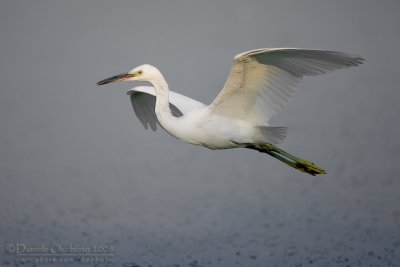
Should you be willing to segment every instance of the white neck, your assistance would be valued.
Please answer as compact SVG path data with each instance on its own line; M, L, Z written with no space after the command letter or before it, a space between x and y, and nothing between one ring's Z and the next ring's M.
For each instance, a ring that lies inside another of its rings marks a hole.
M177 118L173 116L169 106L169 88L167 83L161 75L159 78L151 82L154 87L155 87L156 95L155 113L162 127L168 132L175 136L177 135L175 133Z
M156 97L155 112L157 116L157 117L165 115L172 115L169 106L169 89L168 85L163 77L160 77L160 78L152 82L153 86L155 87Z

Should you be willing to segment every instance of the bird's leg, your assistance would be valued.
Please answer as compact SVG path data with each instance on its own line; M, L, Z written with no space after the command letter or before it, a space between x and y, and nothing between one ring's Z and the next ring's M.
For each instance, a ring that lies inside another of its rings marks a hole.
M312 175L325 174L325 170L320 167L316 165L310 161L302 159L290 154L287 152L277 147L272 144L251 144L245 147L257 150L260 152L266 153L277 159L294 168Z

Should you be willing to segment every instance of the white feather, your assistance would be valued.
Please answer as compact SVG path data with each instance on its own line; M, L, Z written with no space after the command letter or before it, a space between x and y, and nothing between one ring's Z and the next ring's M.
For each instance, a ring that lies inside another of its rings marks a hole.
M159 122L155 113L155 107L156 97L155 88L151 86L139 86L131 89L126 93L130 96L133 108L136 115L146 129L150 126L150 127L154 132L157 128L157 124ZM172 91L169 91L169 98L170 108L174 117L179 117L183 115L192 110L204 107L206 105L202 103L193 99Z
M287 48L278 48L274 49L260 49L244 52L234 57L234 62L231 70L223 89L209 107L213 113L234 118L258 125L265 125L271 117L283 108L294 94L297 88L297 85L303 76L323 74L335 70L358 65L362 63L363 59L359 57L339 52L315 50Z

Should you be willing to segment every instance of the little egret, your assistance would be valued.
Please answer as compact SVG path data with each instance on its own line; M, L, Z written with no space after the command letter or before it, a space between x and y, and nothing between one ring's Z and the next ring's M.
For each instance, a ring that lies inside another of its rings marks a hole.
M190 98L169 90L168 84L159 70L153 66L146 64L137 67L125 73L102 80L96 84L101 85L119 81L143 81L148 82L153 86L138 86L128 91L136 115L146 129L156 130L157 123L171 135L188 143L206 147L211 149L246 148L257 150L270 155L296 169L313 175L326 173L324 169L307 160L296 157L274 146L285 139L287 127L273 127L268 125L269 119L286 105L290 97L294 95L297 85L303 76L310 76L322 74L339 69L358 65L362 63L363 59L359 57L340 52L304 49L286 48L276 48L274 49L258 49L245 52L235 56L232 67L227 80L222 90L211 104L207 105Z

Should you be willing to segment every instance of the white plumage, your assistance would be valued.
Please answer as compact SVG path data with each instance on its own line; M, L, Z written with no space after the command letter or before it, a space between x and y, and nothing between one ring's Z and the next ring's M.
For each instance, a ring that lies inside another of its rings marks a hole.
M158 122L155 112L155 108L156 96L155 88L150 86L137 86L127 92L130 97L134 111L136 115L147 130L149 126L154 132L157 128L156 126ZM169 97L170 107L172 114L176 117L180 117L185 114L191 110L205 107L206 105L200 102L193 99L172 91L170 91Z
M211 149L222 149L238 147L246 147L267 153L295 168L314 175L324 173L324 170L307 161L295 157L273 145L278 143L286 137L286 127L272 127L267 124L270 118L284 107L295 92L298 84L302 77L322 74L339 69L358 65L362 63L362 58L339 52L289 48L277 48L275 49L260 49L248 51L235 56L232 68L223 89L211 104L207 105L177 93L170 91L168 85L159 70L150 65L141 65L126 73L103 80L97 85L118 81L146 81L154 85L136 87L128 91L135 113L146 129L150 126L153 131L158 123L170 134L186 142L207 147Z

